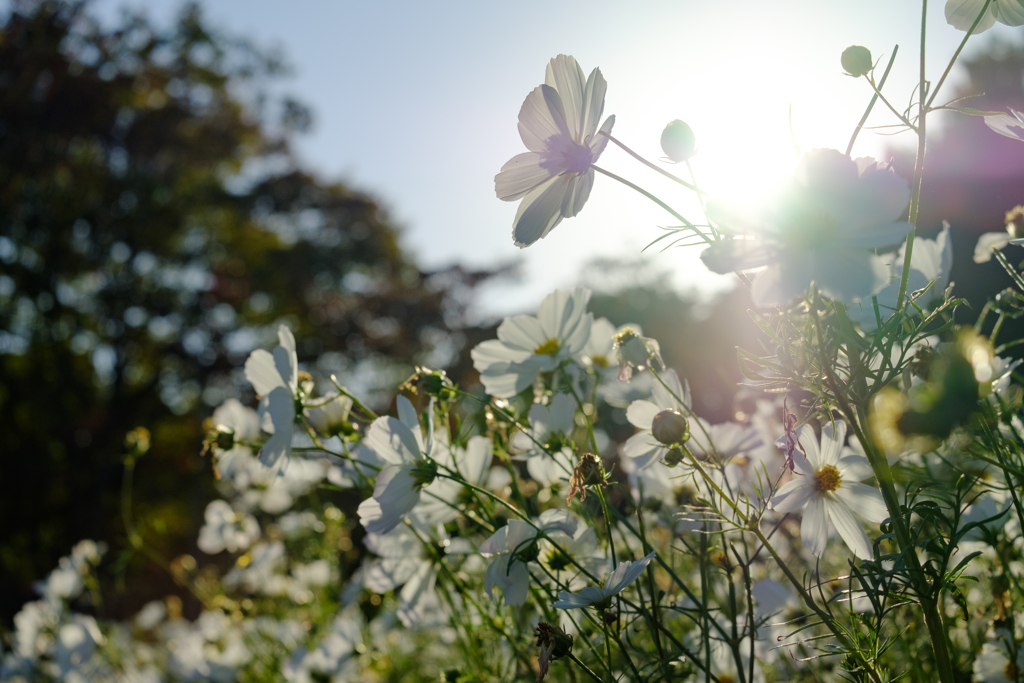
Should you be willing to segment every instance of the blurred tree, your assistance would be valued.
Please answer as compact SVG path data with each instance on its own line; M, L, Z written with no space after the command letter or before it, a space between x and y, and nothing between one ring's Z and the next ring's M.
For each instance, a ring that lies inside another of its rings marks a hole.
M396 231L375 201L340 184L327 184L300 169L289 153L289 138L310 125L310 113L296 102L265 97L266 80L284 73L280 59L210 30L195 4L185 8L173 28L156 28L141 16L125 15L118 29L105 29L86 12L85 2L16 1L0 27L0 414L3 475L0 479L0 620L6 621L31 593L31 580L40 578L80 538L124 539L118 516L122 444L126 432L139 424L153 431L153 449L139 465L136 495L138 517L149 520L149 541L171 553L189 551L209 492L208 464L198 457L202 417L233 392L242 364L253 347L273 345L278 321L290 323L299 342L300 363L320 378L332 372L364 391L393 386L414 361L443 366L456 358L465 341L460 332L468 290L486 274L455 269L425 274L400 250Z

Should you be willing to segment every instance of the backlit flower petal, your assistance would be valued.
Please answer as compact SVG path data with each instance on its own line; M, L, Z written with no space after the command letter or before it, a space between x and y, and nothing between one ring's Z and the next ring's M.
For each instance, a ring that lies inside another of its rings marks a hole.
M814 555L821 556L827 546L828 528L828 521L826 515L824 497L819 495L811 497L804 511L801 526L801 537L803 545Z
M985 0L947 0L945 7L945 16L948 24L961 31L969 30L985 5ZM995 24L996 20L992 5L974 31L975 35L988 30Z
M542 156L536 152L526 152L517 155L505 164L495 178L495 191L498 198L504 201L512 201L520 199L552 176L551 172L541 166Z
M545 83L555 89L560 96L569 133L572 139L577 142L581 142L581 125L584 118L584 90L586 86L582 69L573 57L562 54L557 56L550 61L546 69Z
M541 85L534 89L527 97L520 110L518 126L522 140L530 151L541 153L547 152L550 138L561 136L567 138L571 138L565 119L565 114L559 93L553 88L547 85Z
M828 514L840 535L846 543L858 558L867 560L873 557L871 543L860 522L856 516L845 503L840 500L825 497L824 501Z
M564 218L561 212L569 189L569 178L555 176L533 190L523 198L514 221L513 236L515 245L521 248L528 246L547 235Z

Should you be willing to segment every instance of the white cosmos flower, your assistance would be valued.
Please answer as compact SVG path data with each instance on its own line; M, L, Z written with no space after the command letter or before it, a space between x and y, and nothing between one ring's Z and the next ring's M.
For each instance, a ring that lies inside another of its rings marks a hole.
M489 438L482 436L471 437L465 448L449 445L446 431L442 430L435 434L434 447L430 455L435 462L458 472L466 483L481 488L486 488L491 471L490 466L493 460L493 443ZM419 502L409 515L418 525L434 527L457 518L461 507L467 500L470 491L461 483L452 479L439 477L422 489Z
M953 256L952 241L949 236L949 228L948 223L934 240L915 237L910 271L906 291L907 295L927 287L931 284L930 289L915 302L922 307L929 302L942 297L949 282ZM895 313L906 249L905 245L900 248L898 257L893 264L891 281L876 296L879 308L879 314L883 323ZM849 304L847 308L850 319L860 324L863 329L868 331L875 330L877 323L872 299L866 299L856 303ZM907 307L907 313L916 314L914 307Z
M972 34L978 34L988 30L997 22L1010 26L1019 26L1024 25L1024 0L992 0L987 11ZM947 0L945 7L945 16L948 23L955 28L962 31L968 31L978 17L985 5L985 0Z
M295 340L288 326L280 325L278 332L280 345L274 349L273 354L261 349L253 351L245 364L245 376L255 389L260 398L258 411L263 431L273 435L261 448L260 461L269 468L286 461L290 457L295 413L295 401L298 384L298 373Z
M622 449L623 454L635 460L638 467L648 467L654 462L663 460L669 449L654 437L651 430L655 416L662 411L677 411L685 417L689 416L690 396L688 383L681 383L675 371L671 369L661 374L662 383L654 380L651 399L632 402L627 410L626 416L630 423L640 431L626 441Z
M427 434L423 436L414 407L403 395L397 398L398 419L389 416L379 417L368 428L363 442L388 464L377 475L373 497L362 502L358 509L360 521L369 533L384 534L396 527L401 521L419 502L422 488L433 479L431 468L436 475L436 467L427 458L433 447L433 401L427 413L428 427Z
M721 274L767 267L755 276L751 293L757 306L783 305L804 292L813 281L826 296L846 302L862 300L881 290L890 281L890 268L873 250L898 244L913 227L907 222L897 220L906 208L910 197L909 184L884 165L866 157L854 160L835 150L814 148L801 157L791 184L776 207L756 215L745 215L712 199L706 213L730 239L714 243L700 255L708 269Z
M260 529L257 521L252 515L236 512L226 501L218 499L211 502L205 510L205 523L200 530L197 546L206 554L216 554L226 550L233 553L248 548L260 535Z
M488 596L493 597L493 587L501 587L507 605L518 606L525 604L529 583L529 572L528 565L536 556L539 529L523 520L511 519L507 525L499 529L479 547L480 553L485 557L493 557L485 573L484 586ZM551 509L542 513L536 524L546 534L561 532L570 539L575 535L578 521L564 510Z
M606 600L619 593L635 581L643 572L656 556L656 552L652 551L649 555L637 561L628 561L620 563L601 586L589 586L576 593L561 590L558 595L558 599L552 606L557 609L574 609L586 607Z
M590 289L578 287L570 291L558 290L546 296L541 303L536 316L522 315L506 318L496 331L498 339L485 341L471 351L474 367L480 374L485 390L492 396L503 398L513 397L531 385L540 373L554 370L559 364L581 352L590 338L593 316L585 311L591 295Z
M799 448L794 451L794 477L780 488L770 502L772 508L781 513L789 513L804 509L801 527L801 535L804 546L816 556L822 556L827 544L829 520L833 523L840 535L856 556L862 559L872 559L872 544L863 528L861 520L876 524L884 521L889 515L879 490L859 482L874 475L866 458L859 455L841 455L847 429L845 422L836 421L834 433L831 424L824 426L819 444L811 425L803 425L798 434Z
M306 407L305 414L311 425L321 434L328 436L335 435L345 427L353 402L351 398L332 391L316 401L314 405Z
M596 172L590 166L599 158L607 143L607 137L599 133L610 133L615 116L608 117L598 132L598 124L603 111L607 85L599 69L594 69L587 80L573 56L559 55L549 63L544 84L534 89L525 99L519 115L519 133L529 152L518 154L505 164L495 178L495 192L504 201L522 200L514 222L513 236L516 246L526 247L547 235L563 218L576 216L587 202Z
M614 346L614 336L617 331L613 324L604 317L593 321L589 340L578 355L578 359L581 364L594 370L600 380L610 375L617 365ZM634 330L639 328L635 325L630 325Z

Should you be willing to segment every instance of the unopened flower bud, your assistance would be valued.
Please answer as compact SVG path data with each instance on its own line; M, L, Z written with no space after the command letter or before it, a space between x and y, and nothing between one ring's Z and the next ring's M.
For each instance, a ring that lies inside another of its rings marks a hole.
M697 151L697 146L694 132L689 125L678 119L668 123L661 136L661 146L665 154L672 162L679 163L686 161L695 155Z
M1019 239L1024 238L1024 205L1019 205L1006 213L1005 221L1007 231L1013 239Z
M664 464L670 468L673 468L679 465L683 461L684 453L680 447L676 446L676 447L671 448L664 458Z
M870 52L867 48L860 46L850 46L842 53L841 60L842 67L849 75L858 78L870 72L873 67L872 57Z
M655 415L652 424L651 432L655 439L666 445L672 445L680 443L688 439L689 435L688 420L676 410L664 410Z
M443 370L435 370L425 367L416 367L415 372L399 387L399 391L406 392L418 397L432 397L444 401L450 400L455 397L454 385Z

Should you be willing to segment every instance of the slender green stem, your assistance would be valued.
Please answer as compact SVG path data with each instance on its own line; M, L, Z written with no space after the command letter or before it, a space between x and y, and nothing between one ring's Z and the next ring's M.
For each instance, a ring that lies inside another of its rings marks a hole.
M575 655L570 651L566 656L579 667L595 681L602 683L602 679Z
M910 272L920 204L920 198L924 167L926 143L926 122L927 108L925 102L927 85L926 76L926 46L927 0L922 0L921 38L920 43L918 97L919 95L919 111L917 132L918 143L908 220L912 227L906 238L904 261L896 304L897 311L902 312L905 307L905 299Z
M854 145L857 138L873 108L879 96L880 91L884 86L895 60L899 47L897 44L893 51L888 64L878 85L877 90L873 95L864 113L854 131L848 144L845 155L850 156Z
M905 126L917 133L918 128L902 113L895 109L895 108L881 92L881 86L875 83L870 76L865 75L865 79L871 86L875 94Z
M965 35L947 66L941 77L928 98L926 106L930 108L938 93L952 69L963 49L981 21L984 17L988 10L991 0L985 0L984 6L979 14Z
M696 183L691 184L659 167L641 156L629 148L620 141L608 133L602 132L598 134L605 136L635 159L664 176L702 196L706 196L708 194L696 187Z
M590 166L596 171L621 183L643 195L657 204L695 233L703 238L708 244L712 244L713 240L706 235L693 224L656 196L631 182L615 174L605 170L595 165Z

